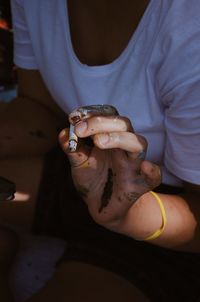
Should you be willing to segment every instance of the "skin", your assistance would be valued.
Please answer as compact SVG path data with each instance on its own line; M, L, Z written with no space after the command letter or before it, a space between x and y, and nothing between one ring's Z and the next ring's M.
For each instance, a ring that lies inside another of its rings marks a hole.
M160 182L159 167L140 158L138 154L148 146L146 140L134 133L130 121L124 117L92 117L85 121L78 123L75 127L76 134L81 138L92 137L94 142L94 147L88 147L83 142L79 149L73 154L68 154L68 135L67 120L65 114L59 109L50 95L41 77L39 71L18 69L18 98L3 109L0 118L0 158L4 164L6 160L42 160L44 154L54 146L57 142L58 129L66 129L59 134L60 144L71 161L73 178L78 190L82 191L90 213L96 222L112 230L134 238L144 238L161 226L160 209L149 191ZM90 65L97 65L108 64L118 57L127 44L137 25L149 1L123 1L123 6L121 1L93 0L69 0L70 27L73 45L76 54L81 62ZM134 286L116 275L92 266L74 262L68 262L61 265L43 290L31 298L30 302L41 301L67 301L82 301L82 296L87 297L87 301L95 301L100 292L100 300L111 301L111 297L116 301L135 301L139 302L148 300ZM185 183L185 193L181 196L159 194L163 201L167 216L167 226L162 235L151 243L170 248L200 252L199 220L200 206L199 201L200 187L194 184ZM106 185L112 180L112 189L108 195L108 203L104 204L102 211L99 210ZM24 213L27 219L32 217L34 206L30 207L30 202ZM82 163L88 159L90 167L84 168ZM38 165L38 172L35 177L39 180L41 171ZM13 171L7 172L7 177L11 180ZM108 182L109 169L113 170ZM34 135L39 132L44 135ZM30 117L37 116L37 120ZM20 186L23 190L23 181ZM105 282L100 282L102 277ZM27 188L31 190L31 185Z
M88 115L83 117L83 122L79 122L75 124L76 134L80 137L79 129L86 124L86 120L92 123L93 135L93 139L94 143L97 148L84 149L84 142L79 149L79 155L81 152L85 154L78 158L80 162L76 161L76 169L72 169L74 181L78 186L85 187L88 192L86 201L94 219L99 223L105 224L109 221L115 220L115 217L123 217L126 212L133 203L133 195L139 197L159 184L161 179L159 168L148 162L152 171L152 175L145 174L145 170L140 169L146 164L138 157L142 150L147 150L147 142L143 137L133 134L134 137L132 138L133 129L129 120L125 118L111 115L108 120L106 116L97 116L98 124L95 124L96 110L93 115L90 109ZM102 136L113 141L118 134L116 130L123 132L123 136L119 137L118 145L113 145L106 148L111 149L103 152L99 150L105 148L101 141ZM88 166L85 170L88 176L84 172L81 165L81 161L86 159L89 155ZM68 154L73 166L73 160L77 155L68 151ZM107 134L106 121L113 122L109 125L111 133ZM126 140L126 147L125 151L119 144ZM94 199L97 200L99 195L98 205L93 208L94 204ZM117 206L115 201L119 196L121 203ZM102 132L105 134L97 135L98 132ZM68 118L71 120L71 113ZM126 134L127 137L123 138ZM95 182L93 178L95 176Z
M89 136L93 137L94 146L89 149L82 143L77 152L69 153L68 146L68 130L66 129L60 133L60 143L71 161L73 178L76 185L86 189L88 193L84 199L87 204L91 215L96 222L114 231L119 232L131 237L142 239L148 236L161 226L162 223L160 210L155 198L148 192L160 183L160 176L159 167L147 161L137 158L140 151L147 148L146 140L134 133L130 121L123 117L95 117L89 117L87 121L80 121L75 127L76 135L81 138ZM199 251L200 245L196 218L198 214L193 212L194 207L198 207L199 186L193 185L193 191L190 190L191 185L185 183L186 193L180 196L159 194L163 202L167 216L167 225L162 235L151 243L174 249ZM101 199L107 180L109 169L112 169L113 175L112 194L106 206L100 212L101 203ZM87 167L81 165L87 158L89 163Z

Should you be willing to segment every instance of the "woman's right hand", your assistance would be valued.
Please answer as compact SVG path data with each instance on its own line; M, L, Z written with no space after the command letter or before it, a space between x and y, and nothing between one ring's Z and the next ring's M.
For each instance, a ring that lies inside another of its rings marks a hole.
M70 152L69 148L69 134L68 129L63 130L59 136L60 143L64 151L67 155L71 163L72 175L77 190L81 193L83 198L87 205L91 215L96 222L108 228L112 228L113 224L118 224L125 218L133 204L144 194L160 184L161 178L159 167L154 164L144 160L144 155L147 148L147 143L144 137L134 133L131 123L126 117L118 116L92 116L85 120L78 122L75 126L76 135L81 139L80 147L74 152ZM95 146L89 146L85 144L85 137L92 137Z

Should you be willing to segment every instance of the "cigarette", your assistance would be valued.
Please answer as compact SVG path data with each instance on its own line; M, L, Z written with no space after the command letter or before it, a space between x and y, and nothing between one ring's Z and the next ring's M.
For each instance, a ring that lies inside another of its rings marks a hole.
M69 148L70 152L75 152L77 148L78 140L78 138L74 131L74 125L70 124L69 135Z

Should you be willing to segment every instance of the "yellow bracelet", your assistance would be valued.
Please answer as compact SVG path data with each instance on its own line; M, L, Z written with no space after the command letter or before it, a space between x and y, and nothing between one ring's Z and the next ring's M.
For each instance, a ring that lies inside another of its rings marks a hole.
M142 240L149 241L147 240L152 240L159 237L162 233L163 232L166 225L166 221L167 221L165 209L162 201L158 195L158 194L152 191L149 192L156 198L156 199L160 207L162 218L162 223L161 227L157 230L151 235L147 237L144 239Z

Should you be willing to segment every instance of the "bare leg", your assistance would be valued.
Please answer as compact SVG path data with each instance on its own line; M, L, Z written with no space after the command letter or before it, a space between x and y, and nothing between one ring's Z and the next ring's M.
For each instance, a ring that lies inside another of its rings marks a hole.
M16 183L17 193L14 201L4 201L0 202L0 302L10 302L14 301L11 296L8 281L9 269L17 249L17 237L13 232L1 226L1 224L10 224L21 228L27 232L31 227L34 213L35 203L43 166L43 158L32 158L30 159L22 159L0 160L0 175L7 178ZM7 106L0 105L0 112Z
M9 224L17 226L26 231L30 230L33 221L35 205L39 186L43 168L43 157L34 157L36 158L20 159L16 159L0 160L0 175L10 180L16 184L16 188L17 192L13 201L4 201L0 202L0 223L5 224Z
M26 302L41 302L45 301L52 302L80 302L84 301L91 302L112 302L110 301L121 302L123 301L128 302L148 302L149 300L145 297L143 293L126 280L112 273L100 268L86 264L77 262L66 262L61 264L52 278L40 292L36 294L29 300Z

